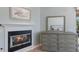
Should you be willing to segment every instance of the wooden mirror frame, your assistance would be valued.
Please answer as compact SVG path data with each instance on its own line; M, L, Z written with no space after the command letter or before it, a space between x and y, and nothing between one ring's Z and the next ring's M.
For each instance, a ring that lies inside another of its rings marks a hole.
M64 30L63 30L65 33L65 28L66 22L65 21L65 16L47 16L46 19L46 31L48 31L48 18L60 17L63 17L64 19L63 18L64 22L63 21L64 24Z

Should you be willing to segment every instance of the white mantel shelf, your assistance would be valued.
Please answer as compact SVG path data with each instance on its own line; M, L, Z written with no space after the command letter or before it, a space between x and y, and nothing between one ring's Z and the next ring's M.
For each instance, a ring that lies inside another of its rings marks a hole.
M22 24L16 23L14 24L0 24L3 25L23 25L30 26L34 24L32 23L28 23L24 24L26 23Z
M24 24L26 23L22 24L16 23L18 24L1 24L0 26L3 27L10 27L21 26L32 26L34 24L32 23L28 23Z

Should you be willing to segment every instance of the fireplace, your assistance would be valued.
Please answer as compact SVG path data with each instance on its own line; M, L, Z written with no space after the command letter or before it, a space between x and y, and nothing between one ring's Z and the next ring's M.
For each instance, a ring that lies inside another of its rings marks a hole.
M22 48L29 46L32 44L32 30L26 30L22 31L9 31L8 34L8 51L10 52L15 51Z

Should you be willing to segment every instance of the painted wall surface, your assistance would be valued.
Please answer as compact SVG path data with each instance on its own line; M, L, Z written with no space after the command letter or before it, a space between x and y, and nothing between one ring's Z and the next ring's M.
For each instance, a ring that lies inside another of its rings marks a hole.
M41 12L40 17L41 15L41 21L40 19L41 23L40 21L41 29L41 31L45 31L46 29L46 16L65 16L65 24L66 22L65 26L65 30L69 32L76 32L76 16L75 9L71 7L48 7L42 8L41 6Z
M6 7L0 7L0 24L25 24L29 22L30 24L30 21L23 20L19 19L15 19L11 18L11 16L9 12L11 11L10 8ZM28 9L33 9L31 8L30 8ZM31 10L31 12L32 12L32 11ZM32 15L31 16L32 18ZM31 22L32 22L32 21L31 20Z

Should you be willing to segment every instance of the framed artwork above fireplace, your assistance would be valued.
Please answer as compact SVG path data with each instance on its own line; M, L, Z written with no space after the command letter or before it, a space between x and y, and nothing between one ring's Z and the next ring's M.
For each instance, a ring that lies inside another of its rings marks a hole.
M9 8L10 16L11 18L16 19L26 20L30 20L31 18L31 13L30 9L23 7L11 7Z

